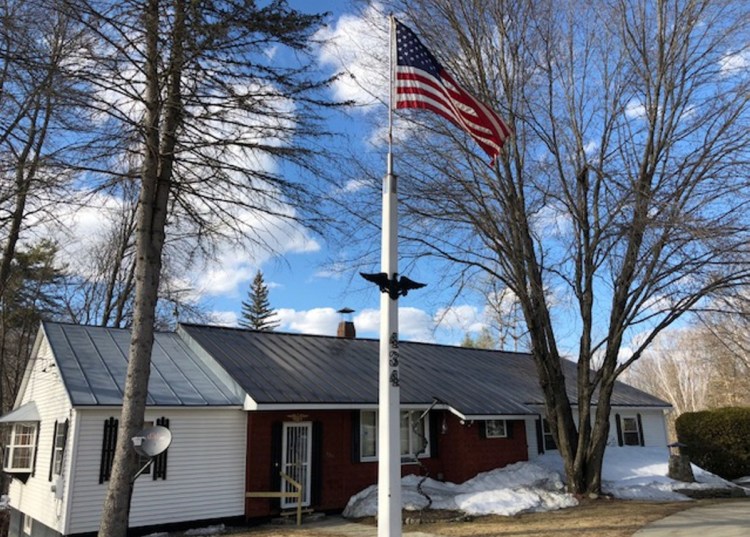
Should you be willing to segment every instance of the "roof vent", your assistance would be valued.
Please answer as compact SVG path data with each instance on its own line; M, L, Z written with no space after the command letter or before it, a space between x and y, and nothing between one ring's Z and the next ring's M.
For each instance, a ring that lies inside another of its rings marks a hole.
M349 308L342 308L336 312L342 315L337 330L337 337L341 338L352 339L356 338L356 332L352 316L353 310Z

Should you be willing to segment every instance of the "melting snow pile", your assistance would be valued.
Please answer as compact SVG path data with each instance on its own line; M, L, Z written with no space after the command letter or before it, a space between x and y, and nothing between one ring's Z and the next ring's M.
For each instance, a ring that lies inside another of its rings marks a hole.
M437 481L429 478L422 484L423 491L431 497L433 509L459 510L469 514L488 514L511 515L521 512L553 510L577 505L577 500L571 495L564 492L564 486L559 474L540 465L525 462L513 464L503 468L479 474L473 478L461 484ZM377 511L377 485L372 485L350 498L343 515L350 518L358 518L375 515ZM422 478L413 475L402 478L402 502L405 510L418 510L427 506L427 499L417 491L417 486Z
M461 484L437 481L428 478L421 487L432 499L431 509L458 510L475 515L495 514L500 515L512 515L523 512L548 511L577 505L576 497L564 492L562 462L557 452L543 455L531 462L522 462L481 474ZM606 452L603 473L603 492L617 498L659 501L687 500L687 497L674 491L681 489L729 488L732 484L693 465L696 483L684 483L668 478L668 451L664 448L622 447L609 447ZM343 513L344 517L357 518L377 515L377 486L373 485L351 497ZM416 490L422 477L406 476L401 480L403 509L418 510L427 507L427 499Z

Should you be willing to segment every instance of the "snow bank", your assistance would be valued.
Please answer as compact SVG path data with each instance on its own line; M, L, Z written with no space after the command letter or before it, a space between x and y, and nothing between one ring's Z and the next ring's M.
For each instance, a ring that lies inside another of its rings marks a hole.
M512 515L524 512L553 510L578 505L575 497L564 492L562 460L557 452L550 452L530 462L522 462L481 474L461 484L437 481L428 478L421 487L432 499L431 509L459 510L474 515L496 514L501 515ZM684 483L667 478L669 454L667 448L623 447L609 447L606 452L603 469L603 492L621 499L656 501L681 501L690 499L675 491L682 489L709 489L730 487L734 485L693 465L696 483ZM373 485L351 497L343 513L344 517L357 518L377 515L377 486ZM403 508L409 510L419 510L427 506L427 499L418 493L417 488L421 478L416 476L406 476L401 480Z
M564 486L559 474L533 463L517 463L503 468L479 474L470 480L460 484L438 481L428 478L422 485L423 491L431 497L433 509L459 510L469 514L492 514L509 515L531 511L547 511L576 505L578 501L571 495L563 492ZM349 518L359 518L377 515L377 486L372 485L350 498L343 515ZM417 486L422 478L415 476L405 476L402 480L402 503L405 510L418 510L427 507L427 499L417 491Z

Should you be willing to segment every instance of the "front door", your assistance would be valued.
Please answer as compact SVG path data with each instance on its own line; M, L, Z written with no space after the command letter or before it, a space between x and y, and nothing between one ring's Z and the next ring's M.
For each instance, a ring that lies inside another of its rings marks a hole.
M282 471L302 485L302 506L309 506L310 502L312 439L312 422L285 422L283 426L282 441ZM292 498L282 498L280 506L284 509L296 507L296 501ZM295 488L282 478L282 492L294 492Z

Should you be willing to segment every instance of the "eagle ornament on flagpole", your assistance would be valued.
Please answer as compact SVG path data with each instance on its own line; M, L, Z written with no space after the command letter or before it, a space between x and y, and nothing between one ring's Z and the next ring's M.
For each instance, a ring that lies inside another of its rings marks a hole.
M378 429L378 537L402 537L400 412L400 360L398 330L398 298L410 291L424 286L405 277L398 278L398 212L397 179L393 169L393 109L415 108L429 110L447 119L468 133L489 156L493 165L511 131L501 117L461 87L409 28L390 16L389 48L390 70L387 171L383 181L382 201L381 258L381 273L361 275L381 289L380 322Z

